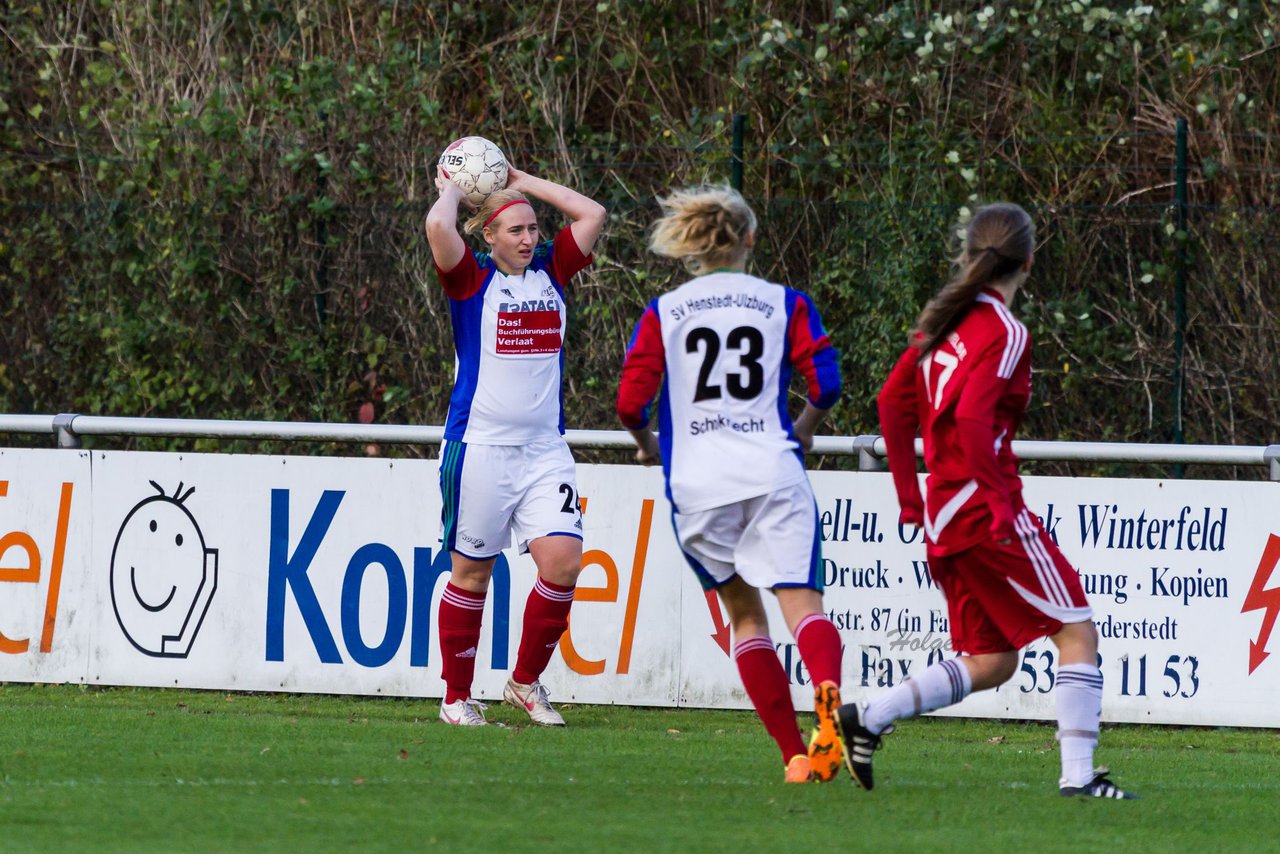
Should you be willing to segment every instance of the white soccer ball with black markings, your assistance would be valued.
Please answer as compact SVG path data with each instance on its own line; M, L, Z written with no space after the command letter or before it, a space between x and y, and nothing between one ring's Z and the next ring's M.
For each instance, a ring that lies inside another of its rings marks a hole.
M470 202L478 207L495 191L505 187L508 179L508 164L502 151L491 141L479 136L467 136L452 142L440 156L438 163L445 177L460 187Z

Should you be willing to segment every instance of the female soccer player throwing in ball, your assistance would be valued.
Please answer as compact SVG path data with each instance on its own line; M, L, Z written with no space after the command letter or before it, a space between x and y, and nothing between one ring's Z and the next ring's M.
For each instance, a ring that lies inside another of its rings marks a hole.
M1091 764L1099 730L1103 677L1096 664L1098 637L1079 577L1025 505L1011 443L1030 398L1030 347L1026 328L1009 309L1033 264L1034 230L1027 212L1014 204L995 204L979 209L968 226L959 272L926 306L917 321L917 335L894 367L877 400L903 523L924 527L929 568L948 604L952 646L960 655L933 665L860 707L851 703L840 709L850 774L865 789L873 788L872 754L896 721L960 702L969 693L999 686L1014 675L1020 647L1047 635L1058 648L1059 660L1055 691L1062 765L1061 794L1113 798L1131 798ZM929 473L926 502L918 485L913 442L919 429Z
M565 288L573 276L591 263L591 253L607 216L603 206L570 189L511 168L506 189L494 192L466 223L466 232L481 234L490 252L483 256L468 249L456 228L458 209L466 200L459 187L437 174L438 199L429 212L425 226L436 268L449 300L457 361L440 467L444 545L452 554L452 573L439 607L438 622L446 692L439 715L447 724L484 725L483 706L470 695L485 599L496 557L515 533L520 551L531 553L539 575L526 604L516 666L504 690L505 701L526 711L537 725L564 725L539 679L566 627L581 563L582 530L573 458L564 440L561 389L562 346L566 323ZM559 209L571 222L551 240L542 243L530 196Z
M663 464L677 541L705 589L715 589L728 609L734 637L734 657L748 695L768 731L781 749L786 782L829 781L838 772L842 754L837 718L842 652L839 633L823 613L820 544L815 498L804 470L801 448L810 448L817 424L840 395L838 358L807 295L744 273L756 235L756 216L738 193L724 187L676 191L660 202L665 214L653 226L649 248L657 254L683 260L697 277L652 301L641 316L623 366L617 406L619 417L639 444L638 461ZM816 689L817 730L807 751L798 727L788 683L772 642L759 588L772 588ZM793 424L785 401L793 366L808 382L808 404ZM649 428L649 406L661 386L658 439Z

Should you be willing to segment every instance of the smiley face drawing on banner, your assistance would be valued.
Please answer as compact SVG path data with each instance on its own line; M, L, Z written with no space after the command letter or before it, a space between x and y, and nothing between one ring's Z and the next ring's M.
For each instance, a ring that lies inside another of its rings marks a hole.
M152 657L187 658L208 610L217 585L217 549L207 549L198 524L183 502L195 491L194 487L183 493L181 483L172 498L154 481L149 481L159 494L141 501L126 516L117 535L111 558L110 578L112 601L117 620L126 637L138 650Z

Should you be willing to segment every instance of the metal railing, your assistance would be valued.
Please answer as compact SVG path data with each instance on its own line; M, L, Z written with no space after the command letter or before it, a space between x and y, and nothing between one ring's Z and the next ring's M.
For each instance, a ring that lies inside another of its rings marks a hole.
M47 415L0 415L0 434L51 434L60 448L79 448L82 436L124 436L177 438L254 439L267 440L405 444L441 444L445 429L439 426L298 422L240 421L99 416L71 414ZM1014 440L1013 451L1023 461L1057 461L1248 466L1267 466L1270 479L1280 481L1280 445L1250 446L1074 442ZM857 457L860 471L884 470L887 453L883 436L816 436L813 453ZM626 431L566 430L566 440L571 447L598 449L628 449L635 446ZM922 455L922 442L916 439L916 454Z

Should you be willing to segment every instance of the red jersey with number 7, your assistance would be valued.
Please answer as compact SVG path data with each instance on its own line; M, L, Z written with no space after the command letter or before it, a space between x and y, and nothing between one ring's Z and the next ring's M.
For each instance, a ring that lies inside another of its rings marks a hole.
M925 529L929 554L946 555L958 553L992 536L993 519L1013 519L1023 507L1017 459L1010 446L1030 399L1030 346L1026 327L1012 315L998 291L984 287L971 308L945 340L928 353L910 346L901 356L877 398L891 471L905 519L919 520ZM923 439L925 460L928 469L927 500L922 499L916 470L913 443L918 429Z

